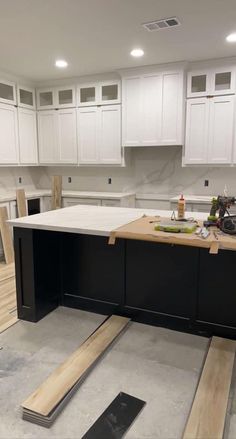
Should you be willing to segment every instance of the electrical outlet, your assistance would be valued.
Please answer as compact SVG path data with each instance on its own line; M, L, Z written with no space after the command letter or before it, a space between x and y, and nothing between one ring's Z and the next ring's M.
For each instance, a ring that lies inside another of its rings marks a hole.
M72 178L70 177L68 177L68 183L71 183L72 182Z
M112 184L112 178L110 176L108 179L108 184Z
M19 177L18 180L19 184L23 183L22 182L22 177Z
M204 180L204 186L207 187L209 186L209 180Z

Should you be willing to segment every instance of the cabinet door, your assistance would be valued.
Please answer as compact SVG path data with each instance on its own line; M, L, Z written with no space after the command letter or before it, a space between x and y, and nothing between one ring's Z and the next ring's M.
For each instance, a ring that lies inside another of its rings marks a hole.
M38 163L37 142L36 112L34 111L23 108L18 108L18 117L19 139L19 155L21 164L34 164Z
M42 109L46 110L50 109L55 108L56 101L55 90L52 88L46 88L42 89L38 89L36 93L37 93L37 109Z
M120 84L117 80L112 82L108 82L100 83L99 88L99 103L103 105L106 104L115 104L120 103Z
M193 99L189 99L187 102L186 132L185 157L185 164L203 164L207 163L207 158L209 118L209 99L205 98L197 98Z
M18 86L17 89L17 98L18 106L21 107L31 109L35 109L35 91L34 89L23 86Z
M234 67L226 67L222 68L219 68L212 72L211 85L211 94L214 95L220 95L233 94L236 92L236 88L235 69Z
M196 71L190 72L188 73L187 82L187 96L190 97L201 97L206 96L210 93L211 85L211 80L210 76L209 71L205 70L203 71Z
M75 107L75 88L74 86L71 86L67 87L58 87L56 90L56 103L55 103L57 108L70 108Z
M122 99L123 103L122 110L122 146L141 146L141 126L142 122L141 115L141 77L137 76L123 79L122 84Z
M235 96L218 96L220 97L215 97L209 100L210 102L209 136L208 159L208 163L224 164L231 163L232 159L233 136L234 118L234 110Z
M183 144L183 118L182 120L183 112L183 73L176 72L172 73L167 73L163 75L162 94L162 123L161 144L172 145L172 144L181 145Z
M40 163L54 163L58 162L58 155L57 153L58 149L57 144L58 146L58 140L57 117L57 113L54 109L50 111L42 111L38 112L38 128L39 150L39 159Z
M86 108L81 108L77 110L77 115L78 125L77 123L78 131L78 138L79 160L79 164L94 164L98 163L99 158L98 153L98 111L97 107L90 107Z
M17 164L19 160L18 138L17 115L17 110L13 105L0 104L0 164Z
M121 114L119 105L113 105L111 106L106 106L98 108L99 120L99 129L98 133L99 139L99 162L106 164L121 164Z
M58 157L59 163L64 163L77 164L78 159L77 158L77 144L76 121L76 109L67 109L63 110L57 110L58 134Z
M141 84L141 95L142 93L141 102L141 142L142 146L151 146L160 144L161 140L162 111L162 75L160 74L144 75Z
M88 106L97 105L99 100L99 89L97 84L86 84L82 85L79 85L77 91L77 98L78 106L82 107L84 106Z
M9 81L1 80L0 78L0 102L8 104L11 104L15 105L16 103L16 90L15 83Z

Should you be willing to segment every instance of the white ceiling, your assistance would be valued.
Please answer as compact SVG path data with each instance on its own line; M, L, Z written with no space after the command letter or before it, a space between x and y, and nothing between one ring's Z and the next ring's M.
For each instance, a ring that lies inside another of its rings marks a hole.
M116 69L148 64L187 60L194 60L232 56L236 56L236 44L230 44L225 42L226 35L236 30L236 0L0 0L0 69L38 81L46 79L70 77L112 71ZM180 27L151 33L142 28L141 23L173 16L177 16L182 23ZM142 59L134 59L128 54L133 47L142 47L146 53ZM65 70L59 70L54 67L54 61L58 58L65 58L69 63L69 67Z

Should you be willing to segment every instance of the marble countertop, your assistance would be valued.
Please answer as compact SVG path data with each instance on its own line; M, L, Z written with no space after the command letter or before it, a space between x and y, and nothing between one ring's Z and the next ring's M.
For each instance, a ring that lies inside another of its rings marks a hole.
M184 195L184 198L186 202L198 203L203 204L211 204L212 198L215 197L217 198L217 196L211 196L193 195ZM178 202L180 196L176 196L171 198L170 197L170 202Z
M108 192L76 191L62 190L62 196L65 197L85 198L114 199L118 199L132 196L136 197L134 192L120 193L122 192ZM51 196L51 189L36 189L34 190L27 190L25 191L27 199L46 196ZM16 201L16 195L15 191L7 191L0 194L0 202Z
M94 235L109 236L111 231L128 223L142 217L144 214L152 216L159 215L163 217L171 217L172 211L145 209L111 207L78 205L34 215L12 220L9 221L9 224L16 227L31 228L35 229L56 231ZM186 212L186 218L195 216L195 219L203 220L206 219L206 214L198 212L199 213Z

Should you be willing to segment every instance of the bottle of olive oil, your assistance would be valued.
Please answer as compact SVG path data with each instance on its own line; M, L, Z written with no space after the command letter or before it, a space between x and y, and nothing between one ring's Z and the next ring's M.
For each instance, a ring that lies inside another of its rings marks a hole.
M179 200L178 201L178 218L179 220L184 219L185 215L185 200L183 196L183 194L181 194L181 196Z

